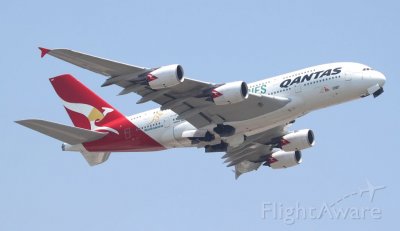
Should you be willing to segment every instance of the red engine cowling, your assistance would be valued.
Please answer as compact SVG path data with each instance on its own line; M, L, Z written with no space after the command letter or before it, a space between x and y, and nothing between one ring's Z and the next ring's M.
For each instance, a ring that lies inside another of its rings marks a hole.
M248 87L246 83L242 81L237 81L235 82L227 83L212 90L211 95L212 99L216 105L224 105L238 103L248 98Z
M300 151L296 151L286 152L281 150L271 154L267 159L266 164L267 165L274 169L279 169L291 167L295 166L301 163L302 162L301 153Z
M176 85L183 82L184 80L184 73L183 69L180 65L176 64L173 65L163 66L147 74L146 79L148 83L151 88L156 90L159 89L168 88Z
M292 151L296 151L308 148L313 146L315 143L314 135L312 130L308 129L304 129L302 130L294 131L294 132L284 135L280 140L280 148L283 150L287 152Z

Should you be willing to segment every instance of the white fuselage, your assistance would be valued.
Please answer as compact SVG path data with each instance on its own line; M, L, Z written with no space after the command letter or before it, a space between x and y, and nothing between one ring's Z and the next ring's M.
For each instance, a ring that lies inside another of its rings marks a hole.
M235 127L235 133L232 137L249 136L262 132L277 126L285 124L314 110L356 99L369 94L368 89L378 84L382 87L385 81L383 74L370 68L366 65L355 63L344 62L340 63L333 63L315 66L288 73L248 84L249 92L253 94L276 97L285 97L291 100L288 104L280 109L258 117L243 121L239 121L223 123ZM167 148L184 147L199 147L199 144L194 145L187 139L180 139L178 133L187 130L195 130L196 128L187 121L178 119L178 115L170 110L153 109L145 112L130 116L127 118L140 129ZM212 132L213 125L205 128ZM221 141L221 137L212 142L217 143Z

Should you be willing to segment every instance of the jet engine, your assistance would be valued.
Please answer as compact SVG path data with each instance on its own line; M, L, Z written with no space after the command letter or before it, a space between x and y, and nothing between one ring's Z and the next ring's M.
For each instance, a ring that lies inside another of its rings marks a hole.
M176 64L173 65L163 66L147 74L146 79L150 87L155 90L160 89L172 87L184 81L184 73L183 69L180 65Z
M213 101L216 105L222 105L233 104L238 103L248 98L248 87L246 83L242 81L237 81L235 82L227 83L223 85L213 89L211 92L211 97Z
M280 140L280 148L285 151L288 152L292 151L296 151L308 148L313 146L315 143L314 135L312 130L308 129L304 129L302 130L294 131L294 132L284 135Z
M291 167L295 166L301 163L302 162L301 153L300 151L296 151L286 152L281 150L276 152L275 152L268 156L267 160L264 164L274 169L279 169Z

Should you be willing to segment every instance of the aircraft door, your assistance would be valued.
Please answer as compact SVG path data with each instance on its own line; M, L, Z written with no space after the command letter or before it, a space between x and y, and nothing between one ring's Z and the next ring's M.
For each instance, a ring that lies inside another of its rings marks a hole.
M362 73L362 77L363 81L364 79L368 79L370 76L370 72L368 71L363 71Z
M173 123L172 120L173 118L170 116L166 116L163 121L164 128L169 128L172 124Z

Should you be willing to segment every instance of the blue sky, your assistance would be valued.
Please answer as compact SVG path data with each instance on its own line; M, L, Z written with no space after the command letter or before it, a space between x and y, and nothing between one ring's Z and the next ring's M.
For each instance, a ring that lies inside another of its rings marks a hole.
M396 1L275 1L165 1L12 1L4 2L0 8L2 53L0 63L2 69L1 100L2 152L0 156L0 230L235 230L296 230L315 229L334 230L343 229L384 230L396 226L400 189L398 182L400 155L397 149L400 111L398 104L399 42L400 4ZM39 58L38 46L53 48L68 48L128 63L150 67L178 63L184 67L187 76L208 81L219 82L242 80L250 82L308 66L337 61L353 61L363 63L383 72L387 78L384 94L376 99L370 97L314 112L298 120L293 129L312 128L317 138L316 146L303 152L303 164L283 171L262 168L235 181L233 172L222 164L221 154L206 154L200 149L181 149L150 153L114 153L106 164L90 168L79 154L60 151L60 141L46 137L13 123L15 119L42 118L67 124L71 123L47 78L66 73L72 74L125 114L131 114L155 107L155 104L135 105L138 97L133 94L117 97L118 87L100 88L103 77L62 62L51 57ZM377 192L372 203L366 195L346 198L337 208L377 208L382 212L381 219L331 219L325 215L320 219L298 219L291 225L269 216L262 218L263 203L283 204L283 208L291 208L298 204L303 208L318 207L366 187L366 178L374 185L387 187Z

